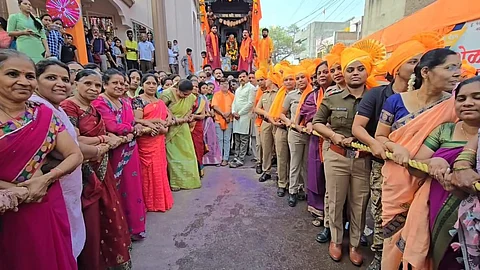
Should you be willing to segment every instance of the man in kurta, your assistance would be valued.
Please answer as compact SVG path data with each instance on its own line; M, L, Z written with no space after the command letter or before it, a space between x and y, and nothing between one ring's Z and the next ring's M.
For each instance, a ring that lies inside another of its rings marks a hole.
M219 41L217 33L217 27L213 26L210 33L206 36L206 43L207 55L208 63L213 69L217 68L221 68L220 55L219 45Z
M268 36L269 32L268 28L264 28L263 30L262 28L262 39L258 42L258 46L256 48L256 53L258 61L259 67L263 66L267 66L271 63L272 59L272 54L274 49L274 45L272 39Z
M252 41L248 30L243 30L243 39L241 44L239 62L238 69L239 71L244 70L248 72L250 72L252 68L253 56L253 50Z
M235 97L232 106L232 114L234 118L233 123L233 128L235 148L235 157L229 164L231 168L235 168L243 166L248 147L251 116L255 98L255 87L248 82L248 75L246 71L240 71L239 76L240 87L235 92Z

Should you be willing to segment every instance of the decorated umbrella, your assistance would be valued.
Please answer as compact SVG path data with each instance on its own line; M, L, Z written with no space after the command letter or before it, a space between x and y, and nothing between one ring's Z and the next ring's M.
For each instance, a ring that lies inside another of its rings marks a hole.
M69 28L73 27L78 21L80 17L80 8L78 2L75 0L47 0L46 5L47 12L54 18L59 18L62 20L64 27Z

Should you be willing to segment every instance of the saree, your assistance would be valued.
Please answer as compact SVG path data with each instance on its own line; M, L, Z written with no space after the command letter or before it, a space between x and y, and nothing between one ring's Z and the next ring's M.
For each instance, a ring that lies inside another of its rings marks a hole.
M203 159L203 165L216 165L221 163L222 159L222 154L219 143L216 133L215 123L213 117L207 117L204 121L204 128L203 126L204 134L204 141L208 149L207 153L204 154ZM207 108L211 108L210 101L207 100L207 105L206 103Z
M130 142L122 145L111 151L111 156L109 161L114 171L114 176L117 181L117 189L121 199L122 208L125 212L130 234L136 236L145 237L146 229L146 212L143 199L140 160L137 143L135 139ZM104 121L107 131L119 136L124 136L133 132L135 121L134 115L130 99L121 99L122 107L118 109L106 98L100 96L92 102L92 106L100 113Z
M324 216L324 200L326 189L326 182L324 172L324 166L322 160L322 149L323 139L317 136L311 135L309 145L309 154L307 164L307 210L318 217L323 218ZM319 91L323 91L322 89L318 89L309 94L300 109L299 114L300 119L306 123L311 122L316 113L321 102L321 98L324 95L319 95Z
M64 176L59 180L61 185L69 219L72 242L73 253L75 258L79 256L84 246L86 239L86 234L84 221L81 204L82 182L82 168L79 166L76 170L69 174ZM28 100L43 104L52 110L55 116L58 117L65 126L66 130L78 145L76 129L70 122L68 117L61 107L56 108L47 100L35 94Z
M78 269L73 255L70 229L67 211L60 182L56 180L49 188L46 194L39 203L28 203L20 204L17 212L9 211L0 216L0 270L22 270L26 269L51 270L65 270ZM38 173L41 166L45 161L47 156L55 147L57 135L66 128L48 107L37 103L27 102L25 114L12 121L0 124L0 152L5 154L0 155L0 179L13 184L17 184L28 180Z
M170 188L167 171L167 164L165 140L165 135L160 135L154 136L146 135L137 138L141 165L143 192L144 199L147 211L159 211L164 212L172 208L173 204L173 197ZM168 114L168 110L162 100L152 103L148 103L140 97L136 97L133 101L134 110L143 110L143 120L157 119L166 120Z
M190 128L196 156L197 160L198 168L201 176L203 176L203 157L206 151L206 146L204 140L204 120L198 120L190 123ZM208 100L202 95L198 95L194 104L193 109L193 114L198 115L202 114L205 110L206 105Z
M428 214L429 209L428 200L430 189L431 179L427 178L424 182L417 178L410 175L407 169L391 161L386 161L382 169L384 180L382 187L382 216L384 228L384 239L382 269L398 269L402 263L404 269L408 269L409 264L415 269L428 269L432 267L430 258L428 257L430 237ZM456 118L454 107L454 96L446 100L449 96L445 96L441 100L424 108L417 112L409 113L402 117L398 117L383 110L379 121L391 120L393 116L397 118L393 126L398 126L389 136L390 140L404 147L409 151L411 156L415 156L425 139L435 127L447 122L454 122ZM384 109L391 100L401 96L396 94L386 100Z
M458 210L461 200L445 190L439 182L433 179L430 186L429 203L429 218L431 237L431 251L433 262L433 269L439 269L440 264L442 269L460 270L462 265L457 262L456 258L460 255L450 247L454 239L454 235L450 234L458 217ZM456 124L454 123L445 123L434 130L427 138L424 143L430 150L435 151L432 158L436 157L445 159L452 167L455 160L462 151L466 141L453 141L452 139Z
M196 159L194 146L188 123L185 123L180 125L170 126L169 131L166 136L166 146L168 165L168 173L171 189L195 189L201 187L201 183ZM192 110L196 97L193 95L178 100L172 89L167 89L161 93L160 99L163 100L174 117L183 117L189 114Z
M127 269L131 269L131 264L129 248L131 245L128 227L117 192L116 182L111 164L109 162L109 156L107 152L101 159L94 161L90 161L82 165L82 173L83 187L81 199L87 232L87 240L84 248L78 259L78 265L79 269L91 270L116 269L120 270ZM61 106L68 116L72 124L78 128L80 136L91 137L106 135L105 124L101 116L95 108L91 106L85 111L73 102L68 100L61 102Z

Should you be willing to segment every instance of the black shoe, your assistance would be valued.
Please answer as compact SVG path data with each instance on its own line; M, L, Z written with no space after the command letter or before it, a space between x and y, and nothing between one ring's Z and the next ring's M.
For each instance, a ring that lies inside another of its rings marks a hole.
M306 195L304 191L302 190L300 190L298 194L298 200L301 201L305 201L306 199Z
M316 240L317 242L322 243L326 243L330 242L331 238L331 233L330 228L325 227L323 231L318 234L317 233Z
M381 270L381 263L382 257L381 252L376 252L373 260L370 264L366 269L367 270Z
M277 158L275 157L273 157L271 163L272 161L271 165L272 163L272 167L277 167Z
M288 201L288 205L291 207L295 207L297 203L297 196L299 195L295 194L289 194Z
M362 233L360 240L360 244L363 246L368 246L368 240L364 233Z
M264 182L270 179L271 179L271 175L266 173L263 173L261 177L259 178L259 182Z
M286 188L281 188L280 186L277 190L277 196L280 197L284 197L286 194Z
M262 165L261 164L257 164L256 167L256 173L258 174L262 174L263 172Z

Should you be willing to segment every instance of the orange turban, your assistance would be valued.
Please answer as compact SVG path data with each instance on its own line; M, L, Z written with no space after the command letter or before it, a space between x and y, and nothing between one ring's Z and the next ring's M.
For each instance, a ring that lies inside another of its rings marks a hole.
M343 51L346 47L343 43L336 43L332 48L329 54L328 54L324 57L327 62L328 66L329 71L333 65L334 66L336 64L340 64L340 56Z
M283 68L282 79L284 80L289 77L295 77L295 75L296 75L294 70L290 67L288 67L284 66Z
M283 84L283 79L281 74L277 72L276 72L272 69L268 72L267 78L279 87L281 87Z
M376 40L371 39L369 40L361 40L357 42L350 47L344 50L341 55L341 60L342 72L345 73L347 67L353 63L357 61L361 62L365 66L367 73L368 77L366 83L367 87L370 88L378 86L376 79L372 76L372 72L376 64L384 59L386 55L386 50L385 46Z
M299 101L296 112L296 117L298 117L302 105L307 97L313 90L311 83L311 75L309 72L310 67L314 65L313 61L308 62L306 61L302 63L298 67L297 65L294 69L295 73L295 76L302 74L306 76L308 82L306 87L302 93L302 94ZM307 63L311 65L307 67Z
M255 73L255 79L265 79L267 77L267 73L266 70L262 69L258 69Z
M383 70L393 76L395 76L399 68L404 64L417 55L422 54L430 50L444 47L444 42L441 36L435 33L423 33L416 35L406 42L402 44L392 53L390 57L387 61L385 66Z
M476 76L477 72L476 68L469 64L467 60L463 58L462 62L461 71L462 69L461 76L464 79L468 79Z

